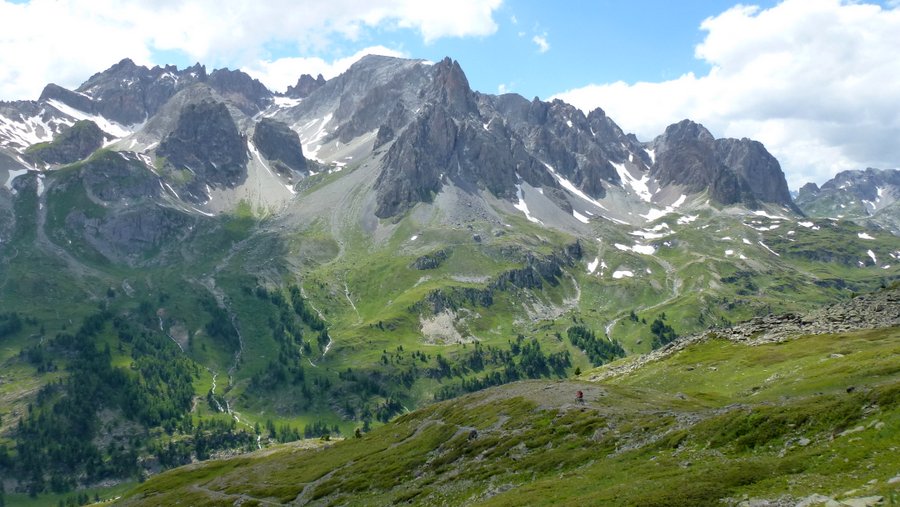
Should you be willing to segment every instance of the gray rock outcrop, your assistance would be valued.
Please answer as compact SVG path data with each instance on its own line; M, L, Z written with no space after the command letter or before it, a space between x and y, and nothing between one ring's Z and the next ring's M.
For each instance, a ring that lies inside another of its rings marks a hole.
M844 333L863 330L900 326L900 287L858 296L850 300L828 306L803 314L774 314L755 318L733 326L716 328L679 338L664 347L635 358L625 363L604 369L591 377L593 382L635 371L646 364L669 356L694 344L712 339L723 339L746 344L751 346L784 341L807 335Z
M308 74L302 74L298 80L297 84L288 87L285 93L285 96L293 98L304 98L310 95L314 91L324 85L326 81L321 73L315 78Z
M172 167L189 171L193 176L185 186L195 200L201 200L206 197L205 185L213 187L222 186L233 188L243 182L247 177L246 166L248 160L246 139L238 130L225 104L220 102L205 101L195 104L188 104L181 112L175 129L162 140L156 154L165 158Z
M24 154L26 159L35 164L67 164L76 162L83 159L102 147L105 137L103 131L92 121L83 120L77 122L69 128L63 131L51 142L38 144L27 149Z
M292 172L307 173L307 162L303 155L300 137L287 124L270 118L264 118L256 125L253 137L253 143L265 158L272 162L273 167L278 171L286 175Z
M663 135L656 138L651 144L655 154L655 161L651 168L651 174L663 185L681 185L689 194L708 190L715 201L726 205L742 203L752 208L757 207L759 202L779 204L800 212L793 203L780 165L765 149L760 143L746 139L715 139L709 131L701 125L686 119L668 127Z

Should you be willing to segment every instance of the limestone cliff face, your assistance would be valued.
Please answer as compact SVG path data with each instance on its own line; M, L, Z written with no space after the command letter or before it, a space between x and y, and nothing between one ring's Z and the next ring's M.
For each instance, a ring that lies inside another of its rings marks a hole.
M265 158L271 161L274 168L281 173L287 174L291 172L307 173L307 162L303 155L300 139L296 132L292 131L287 124L270 118L264 118L256 126L253 136L253 142Z
M74 92L62 95L56 90L45 89L43 96L56 93L61 101L81 111L102 116L123 125L129 125L141 123L157 112L177 91L197 82L201 82L207 78L205 68L198 64L180 71L174 66L157 67L149 68L137 65L129 59L125 59L110 68L91 77Z
M651 144L655 154L655 162L651 168L651 173L661 185L680 184L687 192L694 193L708 190L712 199L725 205L742 203L754 207L759 202L774 203L794 208L784 176L777 161L765 149L760 143L746 139L715 139L706 128L688 119L668 127L663 135L656 138Z
M210 74L207 80L208 84L236 107L246 114L251 115L263 110L272 100L274 94L265 87L261 82L238 70L218 69Z
M900 229L900 176L900 170L868 168L864 170L842 171L819 187L814 183L808 183L801 188L796 199L797 205L807 214L812 217L847 218L867 221L890 230L896 234Z
M195 104L188 104L181 112L175 129L162 140L156 154L165 158L167 163L176 169L188 171L191 175L190 181L185 186L195 200L202 200L205 196L205 186L218 187L218 186L235 187L244 181L247 175L246 166L248 160L246 139L238 130L225 104L220 102L205 101Z
M304 98L310 95L314 91L324 85L326 81L321 73L315 78L308 74L302 74L298 80L297 84L293 86L289 86L284 95L291 98Z
M71 127L60 133L52 142L35 145L25 151L25 158L35 164L69 164L83 159L98 149L102 147L105 137L101 129L92 121L78 121Z
M478 107L476 96L469 88L468 82L457 62L446 59L433 66L431 85L422 92L428 101L396 138L384 158L384 169L376 181L377 201L376 215L383 218L401 213L419 202L429 202L447 180L462 188L473 191L483 188L499 198L513 199L516 194L516 186L520 177L535 186L556 186L556 182L537 160L527 152L522 142L503 123L486 121ZM389 126L378 133L385 138L394 128Z

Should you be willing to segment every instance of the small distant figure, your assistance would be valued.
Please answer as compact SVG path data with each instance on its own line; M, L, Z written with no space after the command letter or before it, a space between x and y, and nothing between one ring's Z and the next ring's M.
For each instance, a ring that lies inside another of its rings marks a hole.
M576 393L576 399L577 403L583 404L584 402L583 396L584 396L583 392L580 390L579 389Z

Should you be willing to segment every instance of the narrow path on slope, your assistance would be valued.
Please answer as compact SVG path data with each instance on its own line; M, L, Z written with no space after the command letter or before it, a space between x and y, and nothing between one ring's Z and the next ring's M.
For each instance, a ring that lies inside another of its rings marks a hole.
M671 263L654 255L651 257L665 270L666 276L666 286L670 292L669 297L653 305L649 306L641 305L629 311L650 311L670 303L682 295L683 280L677 276L677 270ZM607 338L611 341L614 327L627 313L622 311L604 327ZM685 264L684 268L696 262L700 262L699 260L695 260Z
M356 324L361 324L363 320L360 313L357 308L350 296L350 291L348 286L346 282L344 282L344 293L346 298L356 314L358 319Z

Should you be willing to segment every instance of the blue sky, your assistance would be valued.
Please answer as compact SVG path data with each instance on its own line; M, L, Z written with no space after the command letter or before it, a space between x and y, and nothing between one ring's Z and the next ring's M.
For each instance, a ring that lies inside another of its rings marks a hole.
M402 29L388 24L367 28L353 40L336 36L324 47L307 47L290 40L269 40L263 47L263 55L270 60L291 57L318 57L328 61L343 58L369 47L380 46L395 50L409 57L437 61L448 55L460 62L474 89L488 94L503 89L531 97L547 98L562 91L590 83L652 81L673 79L687 72L704 73L711 67L694 56L694 47L705 38L699 24L705 19L723 12L736 4L734 0L692 0L681 2L658 0L607 0L552 2L533 0L505 0L493 13L496 31L488 35L445 37L426 42L416 28ZM153 51L152 59L156 63L173 63L183 67L194 63L193 56L177 50ZM230 59L227 55L216 55L203 62L211 66L243 67L243 62ZM765 8L776 4L773 0L751 2ZM544 51L534 40L535 36L543 38L548 45Z
M144 65L204 63L209 68L241 68L276 91L282 91L304 72L334 77L367 52L434 60L449 56L460 62L473 88L484 93L515 92L529 98L561 98L586 111L600 106L624 129L647 141L684 117L701 122L717 137L749 137L762 141L779 160L793 189L808 181L822 182L841 170L900 166L900 67L895 63L900 41L900 0L750 0L741 5L735 0L565 0L557 3L541 0L266 0L0 0L0 100L35 99L48 81L72 88L126 56Z
M379 29L357 42L339 46L337 50L347 55L367 46L382 45L400 50L414 57L435 60L448 56L460 61L474 89L488 93L497 93L500 86L530 98L536 96L547 98L561 91L592 83L650 81L671 79L690 71L707 72L710 66L694 57L694 47L704 39L699 24L705 19L720 13L735 5L734 1L712 0L693 0L681 2L653 0L610 0L557 2L513 0L503 3L494 16L498 29L492 35L461 38L443 38L427 45L416 32ZM545 38L549 46L544 53L532 39L537 36ZM774 2L753 2L762 6L771 6Z

